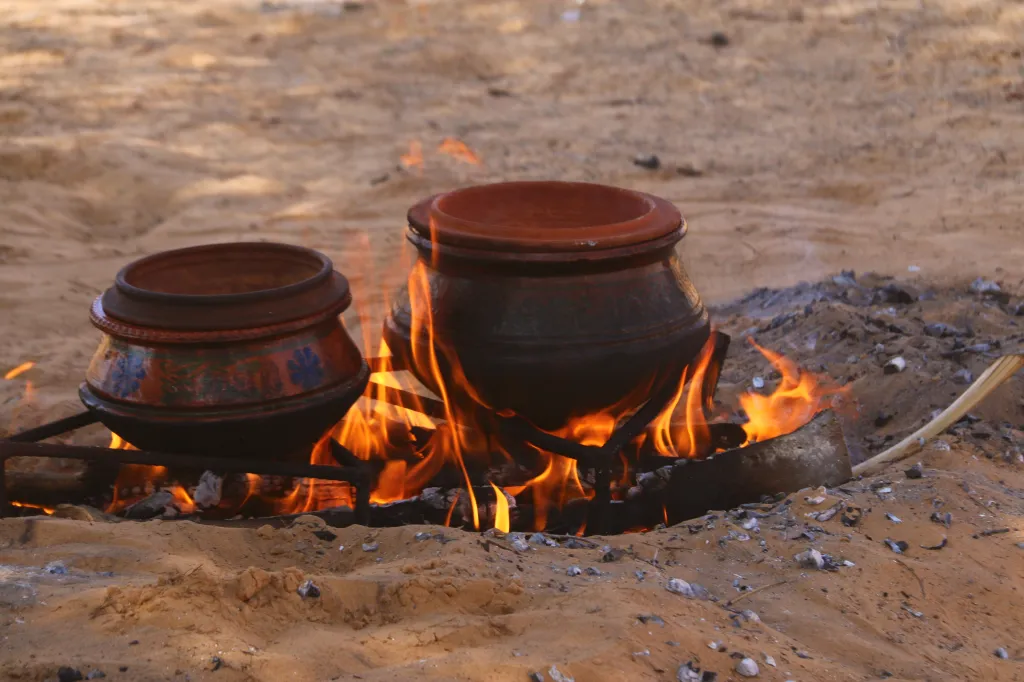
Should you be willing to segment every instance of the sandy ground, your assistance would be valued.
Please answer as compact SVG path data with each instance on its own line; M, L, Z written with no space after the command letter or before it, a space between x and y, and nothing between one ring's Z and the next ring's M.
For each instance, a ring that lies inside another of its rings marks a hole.
M0 386L0 429L23 427L75 410L75 391L99 336L87 324L88 303L127 261L157 250L212 241L278 239L320 248L347 274L374 330L384 293L400 283L404 209L421 196L464 184L511 178L583 179L636 187L674 200L691 222L684 258L705 299L719 304L759 286L782 286L849 268L892 273L936 285L994 276L1015 296L1024 293L1021 178L1024 165L1024 7L1007 0L803 4L778 0L522 2L368 2L360 8L303 0L291 3L58 0L8 0L0 27L0 370L33 359L38 367ZM973 443L929 450L927 478L909 482L893 469L893 495L882 499L861 481L850 488L866 519L856 528L825 522L813 545L856 564L831 573L800 569L791 558L812 541L784 539L763 520L764 550L754 542L718 544L729 523L693 533L684 526L609 541L639 553L579 577L566 576L567 565L597 566L600 550L540 549L518 556L451 530L452 543L412 540L417 528L373 532L381 550L363 554L366 529L348 529L326 543L303 527L263 533L168 523L106 525L62 520L0 523L4 636L0 664L4 679L52 680L63 663L126 680L518 680L554 664L579 680L670 680L688 659L728 680L735 650L757 659L763 680L857 680L1024 679L1020 635L1023 475L1019 464L979 456ZM670 576L699 581L720 601L690 601L665 591ZM761 623L729 619L737 575L741 584L766 588L736 605L760 613ZM436 151L446 137L462 139L483 161L474 166ZM425 149L423 169L401 170L399 160L415 140ZM294 593L302 575L322 585L321 599L303 601ZM658 171L636 167L633 156L654 153L662 160ZM927 520L936 506L956 517L949 530ZM881 543L886 537L911 543L901 558ZM72 567L64 577L39 570L52 559ZM1019 404L1005 403L1001 418L1020 420ZM1011 532L973 539L971 534L1003 526ZM636 615L652 613L666 625L639 624ZM104 438L98 427L77 437L84 443ZM805 522L803 496L796 495L794 518ZM948 548L923 551L946 533ZM728 45L712 45L714 31L724 32ZM1016 662L992 656L1002 646ZM721 639L727 654L707 648Z

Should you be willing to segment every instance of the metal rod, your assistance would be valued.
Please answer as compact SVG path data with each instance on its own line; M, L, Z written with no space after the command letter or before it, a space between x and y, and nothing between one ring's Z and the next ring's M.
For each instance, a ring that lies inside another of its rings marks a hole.
M83 412L68 416L49 423L25 430L7 437L5 440L16 442L36 442L60 435L68 432L97 422L98 418L88 411Z
M260 475L272 475L349 482L351 478L359 475L360 470L352 466L329 466L267 461L250 458L220 458L201 456L160 453L138 450L116 450L107 448L39 443L24 443L0 441L0 462L5 463L7 459L14 457L64 458L120 464L137 464L153 466L163 466L222 471L230 473L250 473Z
M355 485L356 489L355 506L354 510L355 523L366 526L370 526L370 507L371 485L372 484L368 462L359 459L356 455L336 441L332 439L329 443L331 454L339 464L357 470L359 474L349 483Z

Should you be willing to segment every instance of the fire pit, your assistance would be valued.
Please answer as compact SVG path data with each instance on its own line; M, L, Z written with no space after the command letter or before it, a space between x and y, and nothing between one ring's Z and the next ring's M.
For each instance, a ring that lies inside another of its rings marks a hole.
M677 248L687 229L678 211L663 199L627 190L581 183L535 182L478 186L427 199L410 209L408 237L419 256L384 325L380 355L364 360L337 317L351 303L347 282L321 253L282 244L222 244L157 254L128 265L92 307L92 322L105 333L80 392L88 411L0 441L0 463L12 457L74 458L90 462L90 473L125 464L109 498L111 476L84 477L99 484L78 497L91 503L101 489L107 511L135 518L167 514L214 520L318 511L340 524L390 525L410 522L587 533L618 532L686 518L696 508L737 495L695 495L690 481L707 491L732 489L743 498L789 485L841 481L850 466L826 409L829 392L764 350L783 376L781 406L760 405L756 423L742 425L724 419L713 400L730 337L710 330L708 315L680 263ZM36 443L98 419L113 432L112 449ZM788 447L763 442L710 459L713 454L798 428L818 415L820 419ZM798 379L804 399L790 396ZM772 418L784 409L790 421Z

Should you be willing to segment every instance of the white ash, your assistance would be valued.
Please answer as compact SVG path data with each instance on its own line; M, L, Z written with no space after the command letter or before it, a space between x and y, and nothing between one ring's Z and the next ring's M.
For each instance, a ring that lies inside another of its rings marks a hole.
M219 476L211 471L207 470L201 476L198 484L193 494L193 500L198 507L208 509L217 506L222 499L223 478Z
M575 682L574 678L559 671L555 665L552 665L549 670L548 674L553 682Z

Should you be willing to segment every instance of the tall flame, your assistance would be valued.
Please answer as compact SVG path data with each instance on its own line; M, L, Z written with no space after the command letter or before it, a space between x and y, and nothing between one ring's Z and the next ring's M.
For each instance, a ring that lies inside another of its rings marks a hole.
M464 143L456 138L449 137L444 139L438 149L439 152L446 154L460 161L473 165L480 165L481 161L479 156Z
M494 528L506 533L510 532L510 514L509 505L504 493L500 488L493 483L490 484L494 491L496 498L496 509L494 521Z

